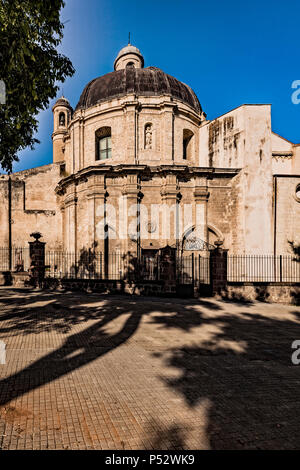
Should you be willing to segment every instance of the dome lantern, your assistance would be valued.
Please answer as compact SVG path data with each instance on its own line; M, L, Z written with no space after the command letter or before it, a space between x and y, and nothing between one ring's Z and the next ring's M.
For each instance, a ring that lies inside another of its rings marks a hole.
M118 54L114 62L114 69L115 71L123 69L127 67L140 68L144 68L144 59L141 53L138 48L128 43L128 45L121 49Z

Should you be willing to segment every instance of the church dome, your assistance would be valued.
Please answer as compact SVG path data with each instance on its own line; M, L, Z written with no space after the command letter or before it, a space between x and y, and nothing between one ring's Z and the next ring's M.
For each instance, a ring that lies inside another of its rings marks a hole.
M84 89L77 105L76 110L89 108L99 103L124 96L128 94L134 94L138 96L159 96L164 95L169 96L188 105L198 113L201 114L202 108L196 95L190 87L155 67L140 68L130 67L125 67L92 80ZM119 55L130 47L135 49L135 54L137 54L138 49L133 46L129 45L120 51Z

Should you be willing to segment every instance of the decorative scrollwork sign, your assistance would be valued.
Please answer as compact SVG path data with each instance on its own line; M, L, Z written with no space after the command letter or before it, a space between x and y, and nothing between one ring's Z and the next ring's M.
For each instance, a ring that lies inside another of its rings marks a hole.
M188 238L184 240L183 249L189 251L206 251L214 248L213 246L203 240L198 238L195 236Z

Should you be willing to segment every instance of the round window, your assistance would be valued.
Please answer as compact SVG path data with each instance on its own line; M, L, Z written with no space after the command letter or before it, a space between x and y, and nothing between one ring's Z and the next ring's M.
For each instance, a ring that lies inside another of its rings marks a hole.
M296 199L299 203L300 201L300 185L299 183L296 187L295 196Z

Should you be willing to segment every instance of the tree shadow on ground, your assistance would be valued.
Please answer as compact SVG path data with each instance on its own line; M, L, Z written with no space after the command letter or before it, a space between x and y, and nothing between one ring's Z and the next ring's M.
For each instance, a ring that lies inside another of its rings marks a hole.
M180 375L176 378L161 377L163 381L172 389L180 393L188 405L192 410L209 398L212 405L209 412L207 435L212 449L286 449L294 449L300 447L300 437L297 431L300 415L299 409L300 399L300 368L292 364L291 357L293 352L291 348L292 342L300 337L300 324L299 311L291 312L288 320L272 314L271 309L269 315L242 312L236 315L227 313L219 315L213 321L218 322L218 330L207 340L203 339L199 345L170 349L162 358L169 367L177 369ZM173 315L173 327L182 330L186 330L181 318ZM169 329L171 325L171 318L165 318L165 327ZM163 325L163 315L152 320Z
M178 336L195 328L200 329L197 344L170 348L165 352L156 354L170 369L179 371L177 377L161 377L165 384L183 397L187 406L192 410L207 401L211 404L207 418L206 431L210 447L214 449L266 448L298 448L300 444L298 432L299 422L300 389L299 368L291 364L292 342L300 337L300 311L292 310L287 318L272 312L272 306L266 306L266 313L253 313L245 306L231 305L202 300L189 301L135 298L128 299L95 295L87 296L72 294L35 293L24 298L20 297L13 301L4 290L0 300L4 311L0 318L7 321L0 329L0 338L18 335L57 331L68 334L63 344L18 372L0 381L0 407L30 391L55 380L99 358L123 344L135 335L143 317L152 314L150 322L164 328L178 330ZM153 442L162 441L171 448L185 448L185 436L178 432L179 424L174 422L169 428L157 429ZM109 333L106 328L119 317L124 321L116 333ZM17 306L11 311L4 310L16 302ZM201 335L201 329L208 327L209 331ZM37 306L36 302L44 302L44 306ZM72 327L76 327L76 332L72 333Z
M68 334L65 341L60 347L41 358L19 372L0 381L0 406L4 406L8 402L32 390L55 380L95 360L120 346L132 337L139 327L142 317L151 313L157 308L155 301L145 302L146 299L136 298L122 303L124 296L112 297L95 295L85 296L81 294L63 294L39 292L31 292L25 299L21 290L21 298L11 299L4 290L4 295L0 295L0 300L3 312L0 316L0 339L5 340L10 337L23 335L56 332ZM188 316L192 315L193 306L185 306L183 302L178 304L177 299L169 299L165 303L163 309L166 314L174 312L174 308L184 312ZM124 320L121 328L117 333L109 334L105 330L112 322L124 315ZM77 332L70 334L73 327L84 326L86 322L91 322L89 326ZM15 308L5 311L11 304L16 304ZM199 316L199 312L194 307L194 316ZM11 293L16 293L16 289L10 289ZM103 303L98 306L101 299ZM216 307L211 302L212 308ZM206 306L211 304L207 301ZM16 387L16 383L21 385Z
M187 431L182 429L179 424L175 423L169 426L164 425L156 419L151 419L146 425L147 436L144 437L147 442L146 446L142 445L141 444L141 448L146 448L144 449L149 450L149 446L148 442L151 441L151 447L156 450L182 450L185 448L186 436Z

